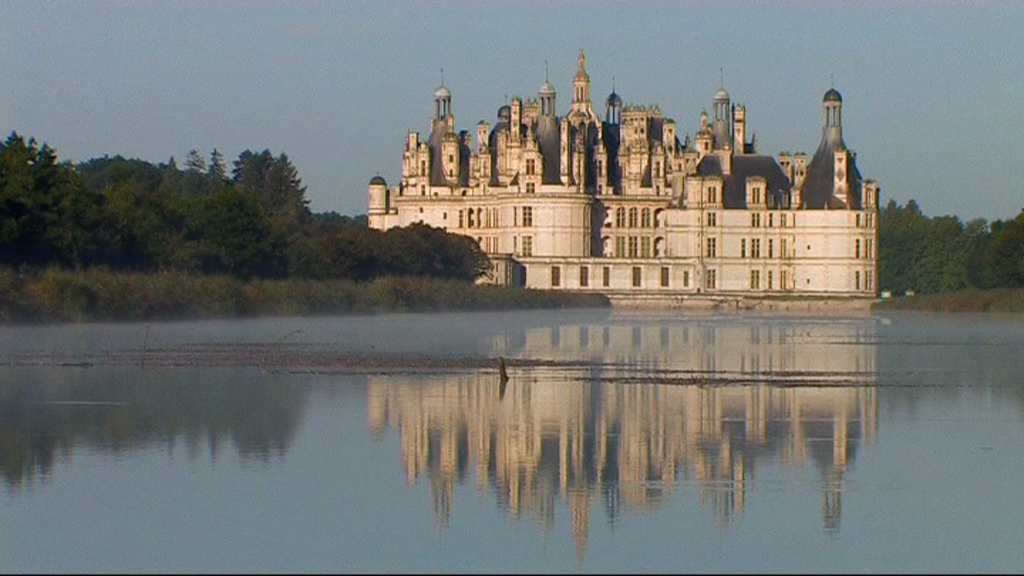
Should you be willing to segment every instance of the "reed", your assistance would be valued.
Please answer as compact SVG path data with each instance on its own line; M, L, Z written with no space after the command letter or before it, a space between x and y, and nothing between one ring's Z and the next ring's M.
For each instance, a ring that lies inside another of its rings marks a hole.
M0 323L38 322L140 321L265 316L297 316L354 313L362 314L413 311L483 310L534 308L602 307L610 305L605 297L595 294L582 294L478 285L452 280L410 277L387 277L369 281L286 279L275 280L259 279L248 281L228 276L208 276L181 272L133 273L96 269L78 271L53 268L40 271L18 271L0 268Z

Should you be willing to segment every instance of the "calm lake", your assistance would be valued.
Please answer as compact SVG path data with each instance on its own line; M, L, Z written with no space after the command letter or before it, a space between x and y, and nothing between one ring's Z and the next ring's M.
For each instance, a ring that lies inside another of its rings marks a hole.
M830 316L593 310L398 315L0 328L0 572L1019 572L1024 570L1024 316L889 314ZM508 377L503 385L498 358L504 358Z

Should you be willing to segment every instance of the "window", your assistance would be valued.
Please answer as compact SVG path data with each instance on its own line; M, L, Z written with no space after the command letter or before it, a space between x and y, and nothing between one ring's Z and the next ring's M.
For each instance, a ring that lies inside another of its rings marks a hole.
M604 266L602 270L602 283L604 287L610 287L610 267Z
M859 291L861 287L861 275L860 271L856 271L855 274L855 290Z
M774 215L771 213L769 213L768 218L768 226L769 228L773 227Z
M855 243L855 258L859 259L861 256L861 240L856 238Z
M758 228L760 227L760 213L755 213L751 214L751 227Z
M641 257L645 258L649 258L651 255L651 242L649 237L641 237L641 249L640 253Z
M458 213L458 227L461 228L463 227L464 217L464 212L465 211L461 210Z
M788 283L788 273L785 269L780 272L780 289L786 290L789 288Z
M767 289L772 291L773 287L773 271L769 270L767 273Z
M531 182L530 182L526 184L526 191L529 195L535 193L535 183Z
M740 257L745 259L746 255L746 239L741 239L740 252Z
M760 258L760 239L751 239L751 258Z
M532 236L523 236L522 241L522 256L533 256L532 243Z
M716 288L716 270L712 269L708 269L706 273L705 280L705 288L712 290Z
M535 159L526 159L526 175L535 175Z
M688 288L690 284L690 275L689 270L684 270L683 275L683 283L684 287Z
M629 216L628 225L631 229L637 227L637 208L629 208Z
M632 235L629 239L629 257L633 258L637 257L638 253L638 238Z
M551 287L560 287L560 266L552 266L551 271Z
M474 210L471 208L467 210L467 227L469 228L473 228L474 226Z
M859 228L861 227L861 215L858 213L856 216L856 227Z
M867 259L871 259L873 252L873 239L867 239L866 244L866 248L863 256Z
M758 290L760 287L760 270L751 270L750 279L750 290Z
M773 258L774 256L773 244L773 239L768 239L768 258Z
M713 227L717 226L717 213L713 212L709 212L707 215L707 224L709 227Z
M706 257L711 258L715 258L717 253L716 244L716 238L707 238Z
M581 266L580 269L579 283L580 287L589 287L589 268L586 266Z
M522 208L522 226L527 227L532 227L533 223L532 212L532 207L527 206Z
M669 267L663 266L660 270L661 287L668 287L669 285L670 274Z
M632 287L641 287L641 268L638 266L634 266L632 269Z
M780 241L781 245L780 246L780 256L783 257L787 257L787 239L783 237Z
M651 228L651 213L649 208L643 208L641 212L641 228Z
M625 227L625 212L624 208L620 207L616 209L616 222L615 226L618 228Z
M622 258L626 256L626 237L620 236L616 238L616 242L615 257Z

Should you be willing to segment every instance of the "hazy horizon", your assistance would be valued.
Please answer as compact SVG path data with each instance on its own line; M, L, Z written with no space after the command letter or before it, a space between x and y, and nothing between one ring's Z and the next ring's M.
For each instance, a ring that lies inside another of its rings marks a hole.
M1009 170L1024 142L1019 110L1024 99L1024 4L1012 2L646 2L633 5L598 2L209 2L90 2L9 0L0 4L0 129L49 143L63 160L78 162L106 155L166 163L173 156L180 165L193 147L207 157L215 147L230 162L246 149L286 153L303 179L312 211L365 214L367 181L378 173L393 185L400 179L402 149L407 131L428 132L434 91L442 80L452 90L457 129L473 132L479 119L494 123L497 108L514 95L533 98L545 78L545 61L558 94L557 113L568 110L579 49L586 50L594 107L601 115L612 84L627 103L656 104L677 123L681 138L694 133L720 82L746 110L760 153L814 152L821 137L821 97L833 84L843 95L844 140L856 154L861 173L881 184L881 202L916 200L927 215L1013 219L1024 207L1024 190Z

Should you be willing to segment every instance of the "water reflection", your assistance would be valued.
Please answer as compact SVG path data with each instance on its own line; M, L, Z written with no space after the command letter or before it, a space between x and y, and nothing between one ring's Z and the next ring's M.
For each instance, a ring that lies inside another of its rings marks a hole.
M98 449L117 454L157 447L170 453L183 448L193 460L205 452L213 463L227 447L233 449L243 461L266 461L280 458L292 444L311 389L288 379L257 370L208 368L170 371L101 367L82 369L45 367L39 368L9 368L3 371L4 382L0 389L0 472L10 489L45 481L58 462L70 460L77 449Z
M432 376L373 375L368 382L368 425L377 436L392 428L398 429L407 482L429 479L437 524L448 524L457 486L473 476L479 492L494 491L501 506L514 517L534 517L546 530L553 525L560 498L566 500L579 554L584 552L592 514L601 510L612 524L626 511L652 510L679 490L691 486L722 527L747 506L747 485L762 467L800 468L810 465L818 472L824 530L838 530L841 518L844 474L851 465L862 442L875 442L878 426L875 320L769 321L710 320L681 323L606 322L527 329L500 334L492 340L492 352L510 359L508 387L502 399L497 371Z

